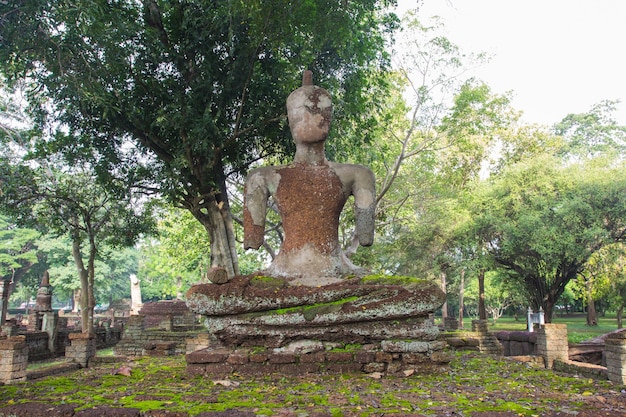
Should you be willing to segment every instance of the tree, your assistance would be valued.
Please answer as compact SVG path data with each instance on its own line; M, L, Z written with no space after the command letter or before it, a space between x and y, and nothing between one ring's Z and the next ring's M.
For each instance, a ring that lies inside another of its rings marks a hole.
M626 153L626 126L619 125L613 116L616 110L617 101L605 100L592 106L589 112L578 114L569 114L560 122L553 127L553 132L564 139L564 143L560 153L563 157L575 159L588 159L603 156L615 157Z
M443 35L440 20L424 21L418 19L415 12L409 12L403 19L401 34L393 61L398 71L388 80L397 86L394 91L406 91L403 96L390 94L379 101L381 123L377 124L377 142L356 152L358 162L365 163L375 171L378 183L377 202L378 233L377 246L370 248L359 248L359 262L390 273L411 274L433 278L441 276L436 263L447 264L438 254L444 252L450 227L456 220L445 218L451 207L451 191L443 185L446 180L441 180L441 162L438 156L457 138L442 135L437 128L450 109L450 103L459 92L465 80L464 73L474 65L486 61L483 54L467 54Z
M37 260L35 242L41 233L35 230L26 228L20 228L6 216L0 215L0 276L2 280L9 281L16 283L21 277Z
M103 243L98 246L98 251L94 264L94 295L95 305L102 304L109 304L115 300L130 297L130 288L129 275L137 273L139 262L139 252L135 247L119 248L114 248ZM55 237L47 234L38 245L41 261L45 264L50 274L50 281L54 289L54 294L57 298L74 300L77 294L81 294L81 283L76 271L76 267L71 250L73 243L65 236ZM79 305L74 305L75 311L78 311Z
M626 248L623 242L604 246L592 255L585 266L585 270L573 284L573 291L580 297L587 301L587 325L597 325L597 318L595 308L590 307L598 300L605 299L617 313L617 328L623 328L623 313L626 306Z
M360 122L357 115L366 100L372 74L385 66L384 44L396 24L395 17L382 11L392 1L331 2L320 0L286 3L279 1L168 1L70 2L9 0L0 4L1 70L13 79L26 77L35 81L30 97L39 124L62 123L68 132L49 141L47 148L62 151L70 162L82 151L96 149L95 170L110 180L121 177L139 182L169 198L175 205L187 209L206 229L210 238L211 265L224 266L231 276L239 272L226 181L231 176L244 173L250 164L274 154L289 153L292 148L284 116L285 97L298 85L303 68L313 69L318 82L334 93L340 118L347 124Z
M77 168L65 173L52 165L51 161L39 160L23 160L21 164L15 165L2 158L0 166L0 183L3 187L0 197L0 208L19 217L21 222L51 231L57 235L66 235L71 243L71 251L81 284L81 308L83 332L91 332L93 327L95 268L98 251L104 243L119 247L132 245L139 235L150 232L152 226L149 207L137 205L136 197L132 193L130 188L120 187L115 195L99 186L93 176Z
M485 309L489 314L494 324L504 313L509 308L515 306L519 307L524 305L524 294L513 280L508 279L504 271L492 270L485 272L484 283L484 297ZM477 314L481 291L478 287L479 281L473 281L466 289L465 297L467 302Z
M512 273L527 290L534 308L544 307L547 321L551 320L554 307L568 282L581 273L592 254L606 245L623 240L626 235L626 178L622 164L616 161L612 166L592 162L573 164L563 167L557 158L545 156L514 165L482 190L482 202L474 208L478 229L483 236L488 236L489 252L499 266Z

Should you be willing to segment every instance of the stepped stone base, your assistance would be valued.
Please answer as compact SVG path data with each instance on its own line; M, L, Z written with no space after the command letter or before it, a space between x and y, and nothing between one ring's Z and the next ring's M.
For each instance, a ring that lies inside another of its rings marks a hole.
M319 340L325 342L333 342L347 344L362 344L377 343L383 340L403 339L412 340L433 341L437 339L440 333L438 329L429 317L419 317L397 320L382 320L357 323L342 323L319 326L297 324L293 325L274 326L245 322L227 317L210 317L205 319L205 324L210 333L224 346L264 346L270 348L279 348L294 342L305 340Z
M349 373L380 373L395 374L404 372L406 374L445 371L452 356L443 349L448 345L442 340L403 340L388 340L365 345L347 345L309 340L302 340L280 348L269 349L254 347L232 349L224 348L209 348L186 354L187 372L192 375L202 375L210 377L224 377L231 374L252 375L278 373L286 375Z

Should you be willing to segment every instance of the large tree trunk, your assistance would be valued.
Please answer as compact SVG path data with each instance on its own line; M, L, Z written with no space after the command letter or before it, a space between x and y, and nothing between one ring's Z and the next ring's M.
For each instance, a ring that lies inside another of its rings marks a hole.
M88 294L88 328L88 332L94 332L94 320L95 298L94 292L95 282L95 259L97 251L95 243L95 238L92 234L90 237L90 245L88 263L87 271L88 273L88 286L87 290Z
M210 243L210 257L211 267L220 267L226 269L229 278L239 274L239 271L236 247L237 243L235 238L233 220L228 199L225 180L223 180L220 187L220 193L216 192L205 198L199 198L192 201L185 201L185 206L200 223L202 224L209 235Z
M228 204L220 202L216 201L210 204L208 216L209 220L208 224L204 224L210 236L210 251L211 267L221 267L227 270L229 278L239 274L235 237L232 218Z
M81 284L81 297L80 301L81 307L81 325L83 333L88 333L90 329L88 325L89 321L89 298L87 289L89 285L88 271L85 269L82 257L80 251L80 243L79 239L74 237L72 240L72 253L78 272Z
M597 326L598 324L597 312L595 307L595 303L592 297L590 296L589 295L587 302L587 325L590 326Z
M479 316L479 320L487 320L487 314L485 306L485 292L484 283L485 273L484 269L480 269L478 274L479 294L478 304ZM495 323L495 318L494 321Z
M622 305L617 311L617 327L618 329L622 329L623 327L623 317L624 305Z

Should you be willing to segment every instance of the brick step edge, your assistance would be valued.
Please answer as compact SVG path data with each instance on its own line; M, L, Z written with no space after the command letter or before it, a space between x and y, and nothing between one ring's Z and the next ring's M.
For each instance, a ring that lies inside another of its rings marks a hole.
M262 351L258 351L254 349L213 349L209 348L186 354L187 374L217 377L236 373L241 374L256 375L277 373L287 375L350 373L377 373L394 374L403 373L407 374L422 373L447 370L453 354L442 350L422 352L398 352L392 353L379 350L327 351L305 353Z

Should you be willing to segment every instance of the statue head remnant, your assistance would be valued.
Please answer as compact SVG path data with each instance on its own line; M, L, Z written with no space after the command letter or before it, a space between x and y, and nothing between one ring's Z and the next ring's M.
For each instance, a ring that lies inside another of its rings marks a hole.
M332 100L330 94L324 89L312 84L312 71L304 71L302 86L291 93L287 99L287 111L289 124L293 139L297 146L303 150L307 148L311 148L310 144L323 143L327 138L329 133L332 116ZM293 162L299 162L298 158L306 155L299 155L296 151L296 160ZM317 161L310 161L311 164Z
M363 166L330 162L325 158L324 145L329 133L332 114L332 102L329 92L312 84L312 73L306 70L303 79L303 85L289 95L287 102L287 108L289 124L296 147L293 163L284 166L259 168L250 172L246 182L244 209L244 247L258 249L263 242L265 221L268 199L273 198L279 210L283 224L285 236L278 254L266 272L268 275L285 278L294 285L322 285L338 281L347 276L359 276L364 274L364 270L353 265L345 256L338 240L339 216L348 198L354 196L357 238L362 246L372 245L374 233L375 185L373 171Z

